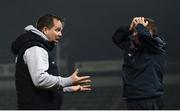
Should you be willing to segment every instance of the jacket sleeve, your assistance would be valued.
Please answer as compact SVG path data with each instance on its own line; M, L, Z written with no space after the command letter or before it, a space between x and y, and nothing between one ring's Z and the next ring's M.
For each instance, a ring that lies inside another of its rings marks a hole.
M132 31L129 31L129 27L119 27L115 32L113 36L112 35L112 39L113 43L114 43L120 48L124 50L126 50L129 44L130 44L130 40L129 35L133 34L132 33Z
M61 86L64 87L71 85L72 85L72 81L70 77L68 77L54 76L48 73L47 71L49 68L49 64L48 55L47 51L40 47L36 46L29 48L25 51L25 52L23 56L24 62L27 64L30 75L33 82L36 87L46 89L57 89L61 87Z
M138 33L139 38L140 36L140 41L142 42L142 46L150 52L155 53L163 52L165 51L165 47L166 43L164 42L163 38L157 37L159 36L155 36L153 37L150 32L150 31L141 24L138 24L136 28L136 29Z

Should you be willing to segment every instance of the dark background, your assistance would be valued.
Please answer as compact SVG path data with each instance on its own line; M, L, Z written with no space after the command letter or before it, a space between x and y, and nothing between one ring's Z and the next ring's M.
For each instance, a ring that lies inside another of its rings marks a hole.
M112 43L111 37L116 29L121 25L129 25L134 16L142 16L149 17L155 20L159 30L159 35L164 36L167 43L167 71L164 78L165 86L165 105L164 109L180 109L180 67L179 35L180 27L180 14L178 13L180 9L180 0L51 0L47 1L41 0L0 0L0 37L1 35L0 47L0 109L15 109L16 103L16 93L14 87L14 57L10 50L11 43L18 35L22 33L25 27L30 24L34 25L38 17L46 13L52 13L65 18L65 26L63 32L63 36L56 50L55 50L60 69L63 76L69 76L73 71L75 67L83 68L82 62L86 63L89 62L95 62L98 67L92 70L82 70L82 74L87 74L92 76L93 83L92 84L93 90L90 92L75 93L71 94L69 93L64 95L64 103L61 109L125 109L123 98L121 96L122 92L121 88L121 69L122 51ZM106 66L110 65L113 68L108 70L104 69L105 65L101 64L97 65L99 63L100 63L110 61L119 65L114 65L108 62ZM115 69L118 66L119 70ZM91 66L95 64L90 64Z

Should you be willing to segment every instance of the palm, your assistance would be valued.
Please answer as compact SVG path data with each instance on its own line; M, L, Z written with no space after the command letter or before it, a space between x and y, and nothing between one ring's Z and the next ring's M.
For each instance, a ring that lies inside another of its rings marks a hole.
M79 85L75 85L77 86L72 86L72 88L73 92L82 91L90 91L91 90L90 85L85 85L83 86Z
M71 76L73 83L73 85L84 83L91 82L90 78L89 80L90 76L81 76L81 77L76 74L78 74L78 70L76 70Z

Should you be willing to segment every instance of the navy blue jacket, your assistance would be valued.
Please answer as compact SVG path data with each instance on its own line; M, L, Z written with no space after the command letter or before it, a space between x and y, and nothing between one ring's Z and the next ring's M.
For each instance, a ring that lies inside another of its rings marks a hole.
M138 24L136 28L137 32L138 32L139 40L141 43L141 45L136 44L136 43L132 38L132 31L129 31L129 27L121 27L117 29L112 38L113 42L124 51L123 76L122 74L123 82L123 96L127 98L128 99L138 99L149 98L163 95L164 90L163 89L163 75L165 71L165 63L166 65L165 58L165 53L166 55L165 47L165 43L162 38L159 37L155 35L152 37L148 29L143 26L142 24Z
M45 40L41 37L31 32L26 32L18 37L12 44L12 52L17 56L18 56L16 64L15 80L16 84L17 98L17 108L19 109L23 109L27 110L31 109L32 110L37 109L35 110L39 109L44 110L42 109L49 110L60 109L62 104L62 99L63 95L62 88L56 89L43 89L35 87L30 76L29 71L27 66L24 62L23 56L25 51L29 48L34 46L38 46L44 48L48 53L49 64L49 68L47 71L48 73L53 75L54 76L59 76L59 71L58 73L57 65L52 63L53 60L54 62L54 56L53 58L52 52L54 45L54 44Z

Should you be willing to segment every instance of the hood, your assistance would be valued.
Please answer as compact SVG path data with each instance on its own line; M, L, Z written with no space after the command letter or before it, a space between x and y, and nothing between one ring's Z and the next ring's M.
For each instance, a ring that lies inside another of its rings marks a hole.
M31 25L30 25L26 27L25 28L25 33L21 34L19 37L18 36L16 40L12 42L11 49L11 50L13 53L13 54L17 55L20 49L24 47L22 46L25 46L27 43L32 42L34 41L39 42L45 45L48 49L52 50L54 46L54 43L52 43L48 41L46 36L41 32L35 28Z
M48 41L48 38L40 31L33 26L31 25L29 25L23 29L26 31L30 31L40 36L46 40Z

